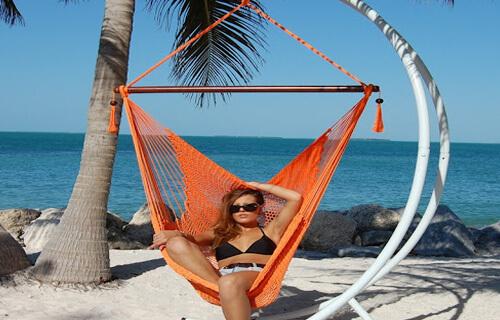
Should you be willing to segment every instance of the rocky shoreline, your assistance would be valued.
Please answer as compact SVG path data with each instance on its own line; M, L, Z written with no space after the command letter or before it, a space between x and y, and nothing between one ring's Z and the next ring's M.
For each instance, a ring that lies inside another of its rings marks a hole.
M375 204L357 205L349 210L337 211L317 211L314 218L299 247L300 250L316 252L327 257L376 257L382 250L399 222L403 208L385 208ZM465 226L461 220L446 206L439 206L425 233L410 254L416 256L426 256L468 258L476 256L500 255L500 221L480 229ZM29 253L40 252L48 240L52 231L56 227L65 210L51 208L46 210L30 209L9 209L0 211L0 223ZM154 232L150 222L148 206L144 205L134 215L130 222L126 222L117 215L109 211L106 225L110 249L145 249L149 245ZM407 240L422 217L417 213L405 237Z

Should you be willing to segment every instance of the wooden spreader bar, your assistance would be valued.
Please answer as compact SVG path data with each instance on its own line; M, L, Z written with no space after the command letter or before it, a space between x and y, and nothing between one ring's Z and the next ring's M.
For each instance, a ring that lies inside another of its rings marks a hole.
M364 88L360 85L330 86L312 86L293 85L289 86L144 86L128 87L128 93L225 93L248 92L273 92L277 93L284 92L296 93L307 92L364 92ZM379 92L380 90L378 86L373 86L373 92ZM114 91L119 94L119 89L115 87Z

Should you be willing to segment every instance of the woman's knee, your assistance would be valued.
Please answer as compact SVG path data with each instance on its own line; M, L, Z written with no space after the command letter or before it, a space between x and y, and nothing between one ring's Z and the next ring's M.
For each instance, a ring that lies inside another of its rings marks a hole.
M175 237L170 239L169 239L165 245L167 252L171 255L180 255L188 253L191 249L191 246L189 241L183 237Z
M219 278L218 282L219 290L221 294L228 294L230 295L239 293L244 292L248 289L250 285L243 276L242 278L238 273L228 274L223 276Z

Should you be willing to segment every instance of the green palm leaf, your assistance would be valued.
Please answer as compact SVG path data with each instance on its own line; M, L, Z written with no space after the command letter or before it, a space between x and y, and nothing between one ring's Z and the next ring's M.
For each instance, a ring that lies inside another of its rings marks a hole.
M258 68L265 62L258 50L264 49L267 44L264 39L266 21L250 9L245 7L238 11L201 38L176 55L172 60L173 65L172 76L176 83L183 86L221 86L247 84L258 70ZM176 40L173 47L176 48L183 44L241 3L241 0L172 0L168 1L154 0L148 0L147 9L155 8L156 19L162 24L177 20ZM197 105L201 107L217 103L217 94L188 94L190 99L194 99ZM254 6L262 8L258 1L251 1ZM220 96L224 102L228 94L221 94Z
M0 20L6 22L8 25L13 26L17 24L24 26L25 22L22 16L15 5L13 0L0 0Z

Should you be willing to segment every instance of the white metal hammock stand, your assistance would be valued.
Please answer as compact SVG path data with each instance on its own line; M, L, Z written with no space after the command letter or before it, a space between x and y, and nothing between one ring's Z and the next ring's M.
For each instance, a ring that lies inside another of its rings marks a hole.
M356 301L355 296L387 274L413 249L427 228L438 206L443 190L448 167L450 143L448 123L443 101L436 84L429 71L416 52L402 36L391 26L372 8L361 0L339 0L357 11L374 23L387 38L393 46L400 58L407 72L414 93L418 113L419 135L417 159L413 182L402 217L392 236L375 261L355 283L342 294L318 305L296 311L273 316L258 318L264 320L271 320L292 319L312 315L307 319L315 320L326 319L347 303L355 310L362 319L372 319L368 312ZM406 242L404 246L393 256L410 226L419 204L427 174L430 149L430 122L426 94L422 80L425 84L433 101L438 122L440 137L440 153L437 176L430 200L420 222L410 238Z
M416 52L405 39L372 8L361 0L338 0L357 11L375 24L391 43L399 56L406 70L414 93L418 115L419 135L417 158L413 182L404 211L399 222L390 239L375 261L352 286L340 295L322 303L308 308L282 314L257 318L261 320L277 320L301 318L311 315L308 319L313 320L326 319L347 303L355 310L362 319L373 319L368 313L358 302L354 297L376 282L392 270L399 262L405 258L418 242L427 228L436 210L443 192L448 165L450 144L448 123L443 101L436 84L429 71ZM430 128L429 111L424 84L424 82L433 101L438 122L440 137L440 152L437 176L431 197L421 220L413 233L396 255L394 254L410 226L418 207L427 175L427 169L430 151Z

